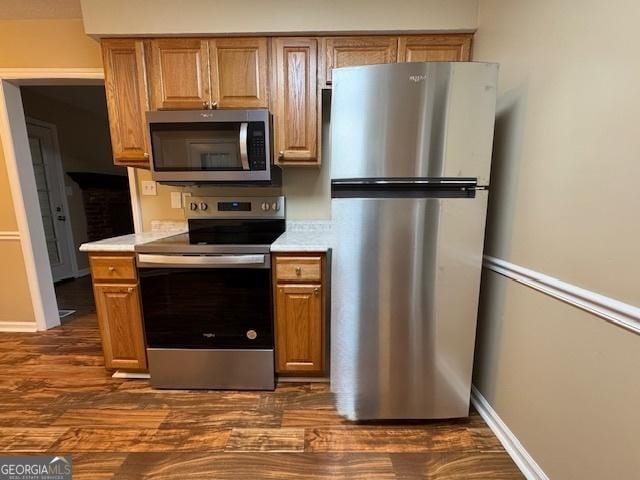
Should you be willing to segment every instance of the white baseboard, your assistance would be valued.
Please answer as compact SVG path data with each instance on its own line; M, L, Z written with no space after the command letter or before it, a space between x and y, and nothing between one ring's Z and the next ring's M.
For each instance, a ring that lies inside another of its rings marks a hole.
M610 322L635 333L640 333L640 307L628 304L604 295L570 284L559 279L512 263L492 256L484 255L484 267L526 286L559 300L577 307L600 317Z
M0 332L37 332L37 326L35 323L27 322L0 322Z
M472 384L471 402L481 416L496 436L523 474L529 480L549 480L549 478L520 442L514 434L502 420L476 387Z
M131 379L147 379L151 378L149 373L145 373L139 372L141 373L133 372L128 372L117 370L112 376L112 378Z

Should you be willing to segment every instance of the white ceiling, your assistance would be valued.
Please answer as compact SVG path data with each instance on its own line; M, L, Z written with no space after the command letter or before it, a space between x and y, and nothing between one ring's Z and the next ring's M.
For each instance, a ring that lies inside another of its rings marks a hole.
M40 19L56 19L75 18L80 19L82 16L81 11L80 0L0 0L0 20Z

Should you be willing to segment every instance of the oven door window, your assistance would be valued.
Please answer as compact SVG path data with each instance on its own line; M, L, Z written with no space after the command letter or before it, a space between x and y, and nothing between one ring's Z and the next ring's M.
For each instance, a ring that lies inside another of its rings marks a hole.
M243 348L254 349L273 348L273 336L270 269L210 269L146 268L140 270L141 291L146 340L149 348L193 348L200 349Z
M246 139L242 139L241 123L181 124L168 124L151 124L151 138L154 167L156 171L223 171L243 170L242 152L246 144ZM241 140L245 143L241 149Z

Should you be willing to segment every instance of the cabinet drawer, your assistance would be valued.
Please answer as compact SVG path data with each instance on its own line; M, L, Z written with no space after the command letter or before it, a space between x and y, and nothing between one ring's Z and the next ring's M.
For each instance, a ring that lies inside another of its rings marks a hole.
M133 256L104 256L90 256L90 262L92 275L94 282L104 281L125 280L137 280L137 274L135 264L135 260Z
M322 261L321 257L276 257L276 281L306 281L304 282L314 281L321 282L322 269L321 267Z

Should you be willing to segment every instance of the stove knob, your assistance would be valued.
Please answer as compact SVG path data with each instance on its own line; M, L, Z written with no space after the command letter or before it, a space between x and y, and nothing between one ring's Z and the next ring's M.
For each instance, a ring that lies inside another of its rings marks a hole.
M275 212L279 211L279 202L273 202L271 206L272 210L277 211Z
M193 202L191 202L189 206L190 210L195 211L199 208L198 207L197 203Z
M208 204L204 202L201 202L200 204L200 208L202 211L206 211L208 208Z
M261 209L264 211L266 211L270 210L270 204L266 202L263 202L261 205Z

